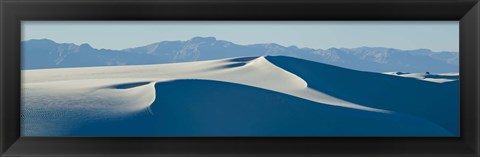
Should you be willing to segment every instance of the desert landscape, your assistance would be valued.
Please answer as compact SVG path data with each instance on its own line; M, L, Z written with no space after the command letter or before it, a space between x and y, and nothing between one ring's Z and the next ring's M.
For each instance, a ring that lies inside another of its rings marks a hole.
M261 55L186 62L140 65L94 66L90 67L68 67L45 69L22 69L22 136L424 136L459 136L459 105L451 105L459 103L459 73L402 72L398 71L386 72L373 72L356 70L284 55Z

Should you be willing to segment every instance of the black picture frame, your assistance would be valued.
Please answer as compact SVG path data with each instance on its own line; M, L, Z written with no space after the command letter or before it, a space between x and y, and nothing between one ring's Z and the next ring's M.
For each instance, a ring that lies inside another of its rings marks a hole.
M480 153L480 110L478 98L479 94L480 32L480 4L478 0L135 0L0 0L0 49L0 119L0 156L429 156L478 157ZM460 21L460 39L461 137L456 137L288 137L194 137L190 138L184 137L20 137L20 28L21 20L371 20L375 21L380 20L449 20Z

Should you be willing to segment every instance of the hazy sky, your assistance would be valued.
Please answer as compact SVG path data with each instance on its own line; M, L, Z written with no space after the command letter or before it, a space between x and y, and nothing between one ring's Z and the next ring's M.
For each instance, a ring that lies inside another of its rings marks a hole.
M288 21L268 21L260 22L248 21L244 22L224 21L133 21L126 22L114 21L103 22L95 21L22 21L22 40L47 38L60 43L73 43L78 44L87 43L96 48L116 49L116 50L147 45L151 43L168 40L186 40L198 36L207 37L212 36L220 40L225 40L244 45L258 43L275 43L285 46L292 46L327 49L333 47L353 48L362 46L398 48L407 50L425 48L437 51L459 51L459 21L427 21L423 22L405 21L381 21L376 22L370 21L357 22L353 21Z

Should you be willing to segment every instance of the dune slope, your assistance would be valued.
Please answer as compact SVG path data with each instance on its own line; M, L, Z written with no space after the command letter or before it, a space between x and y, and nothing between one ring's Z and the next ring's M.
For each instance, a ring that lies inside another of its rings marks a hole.
M414 78L400 77L391 76L378 73L356 71L319 63L292 58L279 56L273 57L266 57L269 61L276 65L301 77L309 83L309 87L347 101L371 107L409 114L424 118L432 121L438 124L454 133L458 133L459 128L458 124L459 118L459 80L443 83L438 83L418 80Z
M381 113L322 104L288 95L255 87L225 82L205 80L175 80L155 84L157 98L150 107L153 114L144 113L135 115L128 118L115 121L90 123L76 129L73 135L82 135L86 136L97 135L107 136L116 135L129 135L140 136L144 135L163 136L287 136L353 136L386 136L400 134L407 136L439 136L448 134L450 132L435 124L412 116L397 114Z

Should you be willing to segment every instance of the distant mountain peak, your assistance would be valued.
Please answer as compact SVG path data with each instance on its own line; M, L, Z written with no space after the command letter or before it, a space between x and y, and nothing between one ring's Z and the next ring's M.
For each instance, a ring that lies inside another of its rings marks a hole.
M397 50L393 48L380 47L376 46L372 47L367 46L363 46L361 47L353 48L351 49L358 50L371 50L384 51L393 50Z
M40 39L32 39L27 41L31 41L44 42L52 42L57 43L52 40L44 38Z
M194 37L192 38L188 41L197 42L214 42L218 40L214 37Z
M45 39L45 38L43 39L32 39L25 41L22 42L26 42L35 43L44 44L59 44L54 41L49 39Z
M82 49L94 49L92 46L86 43L84 43L79 46L81 50Z

